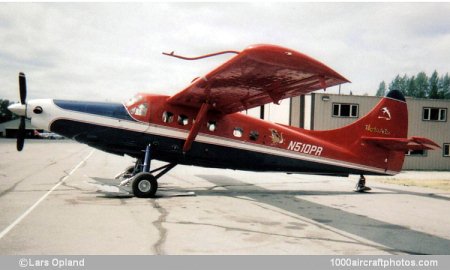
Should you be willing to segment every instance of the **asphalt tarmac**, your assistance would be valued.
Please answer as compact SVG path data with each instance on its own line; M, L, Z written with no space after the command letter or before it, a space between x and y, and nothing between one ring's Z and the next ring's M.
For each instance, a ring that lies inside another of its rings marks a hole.
M363 194L352 192L358 176L344 178L304 175L290 175L279 173L260 173L181 166L175 168L159 180L158 199L141 199L114 192L114 187L102 186L91 179L96 177L110 179L133 162L131 158L111 155L68 140L61 141L27 140L23 152L16 152L14 140L0 139L0 255L139 254L302 254L352 255L363 254L450 254L450 192L428 188L382 183L375 177L367 176L367 183L372 189L371 193ZM440 176L450 180L450 171ZM162 165L162 162L153 161L152 166Z

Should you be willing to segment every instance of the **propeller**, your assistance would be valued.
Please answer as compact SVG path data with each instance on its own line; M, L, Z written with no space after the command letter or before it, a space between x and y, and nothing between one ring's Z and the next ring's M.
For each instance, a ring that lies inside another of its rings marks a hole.
M19 129L17 135L17 142L16 147L18 151L22 151L24 144L25 137L26 133L25 126L25 117L21 116L20 118L20 122Z
M17 142L16 147L18 151L22 151L26 134L25 124L26 114L26 109L25 110L25 113L22 115L20 115L20 121L19 128L17 134ZM25 108L26 108L26 100L27 93L26 80L24 72L20 72L19 75L19 89L20 99L21 105L25 105Z
M27 89L26 85L26 81L25 74L22 72L20 72L19 75L19 87L20 97L20 101L22 105L26 104Z

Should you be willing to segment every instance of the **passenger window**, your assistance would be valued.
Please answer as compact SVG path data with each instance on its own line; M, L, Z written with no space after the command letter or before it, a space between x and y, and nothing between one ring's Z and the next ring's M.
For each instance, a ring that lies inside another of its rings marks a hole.
M208 120L207 125L208 130L212 132L216 130L216 121L209 121Z
M243 129L239 127L236 127L233 132L233 135L236 137L240 137L238 138L242 137L243 133Z
M183 115L179 115L178 118L178 123L179 125L183 125L184 126L189 124L189 120L187 116Z
M163 122L165 123L169 123L173 122L174 115L173 114L173 113L166 111L164 111L162 117Z
M260 134L256 131L251 131L249 135L250 140L255 141L258 139L259 135Z

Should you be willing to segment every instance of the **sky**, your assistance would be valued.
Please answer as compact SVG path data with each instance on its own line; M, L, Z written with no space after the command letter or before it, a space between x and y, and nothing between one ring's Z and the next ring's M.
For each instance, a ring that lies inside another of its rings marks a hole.
M223 3L0 3L0 98L18 101L18 73L22 71L27 75L28 99L45 98L108 101L124 101L138 92L172 95L183 89L195 78L201 76L229 59L233 55L225 55L197 61L186 61L162 55L163 51L189 56L195 56L225 50L244 50L248 45L264 43L280 45L306 54L324 63L351 81L341 87L342 93L365 94L374 95L381 81L389 82L398 74L414 75L421 71L431 74L435 69L442 75L450 70L450 3ZM288 115L288 101L283 101L281 106L271 105L269 112L271 120L286 123ZM337 93L337 86L326 90L332 93Z

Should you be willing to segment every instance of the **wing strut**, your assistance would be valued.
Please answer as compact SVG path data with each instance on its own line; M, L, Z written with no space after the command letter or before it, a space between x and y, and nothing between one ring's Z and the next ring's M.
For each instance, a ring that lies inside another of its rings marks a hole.
M210 106L206 101L205 103L203 103L199 111L195 120L195 122L192 126L192 127L184 144L183 149L183 153L185 153L190 150L191 146L197 135L200 129L200 128L204 123L206 119L206 115Z

